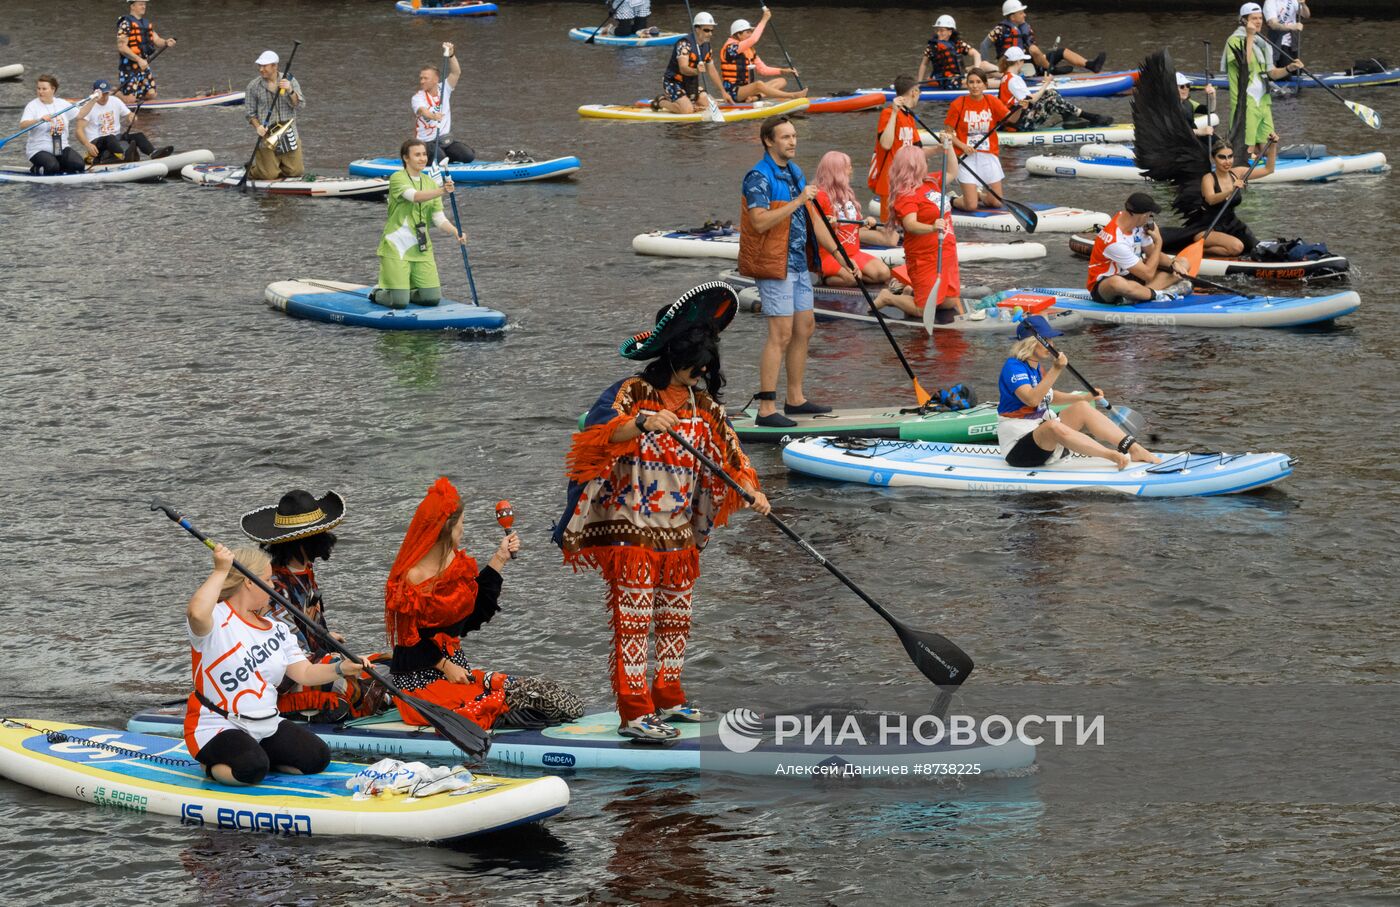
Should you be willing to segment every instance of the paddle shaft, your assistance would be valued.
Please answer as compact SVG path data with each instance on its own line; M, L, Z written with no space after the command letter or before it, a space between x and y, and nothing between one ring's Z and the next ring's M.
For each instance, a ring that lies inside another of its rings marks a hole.
M923 389L890 329L886 320L875 304L874 300L861 278L861 273L847 253L825 211L817 200L813 198L812 206L834 242L840 256L851 270L857 285L889 341L908 376L913 381L916 391L916 396L925 399L919 399L919 406L924 405L930 398Z
M255 142L254 148L246 164L237 186L241 191L245 189L249 178L249 172L256 158L258 143L263 140L263 136L259 136ZM294 40L293 49L289 56L286 68L281 74L281 79L286 80L290 83L294 59L301 42ZM277 100L281 95L280 86L262 122L263 129L268 130L277 108Z
M128 136L135 122L137 115L149 95L149 88L143 88L140 93L140 96L135 107L132 111L131 118L126 128L118 140L123 142ZM169 45L163 45L154 52L147 60L148 65L162 53L166 50Z
M1338 100L1350 106L1349 102L1334 89L1305 67L1300 64L1299 71L1307 75L1318 85L1326 90ZM1262 40L1271 48L1289 58L1290 62L1298 63L1296 55L1274 43L1261 31L1256 33L1256 37Z
M1236 196L1242 191L1262 156L1256 155L1249 167L1244 177L1232 191L1230 195L1217 213L1207 229L1202 235L1200 242L1204 244L1205 239L1213 232L1219 221L1230 208L1231 203Z
M1208 95L1208 122L1212 127L1211 140L1204 142L1208 169L1212 169L1212 152L1214 141L1215 94L1213 92ZM1203 41L1205 60L1205 70L1208 87L1213 76L1211 65L1211 41Z
M796 69L792 59L776 30L776 28L770 17L769 28L780 48L788 64L789 69L793 69L794 78L799 89L805 88L799 75L797 75Z
M621 0L615 5L610 5L610 11L607 17L594 30L584 42L590 44L596 43L596 38L599 31L614 19L616 12L621 5Z
M848 588L857 595L901 635L908 632L907 628L841 570L818 551L807 541L771 511L764 516L785 535L810 555ZM670 429L665 432L708 469L738 493L751 505L755 498L717 464L675 431ZM961 683L961 679L953 679L953 683Z
M931 336L936 320L936 308L941 300L943 280L943 261L945 238L940 231L936 256L936 271L935 282L929 297L925 302L923 313L923 322L926 330ZM939 147L940 171L939 192L939 222L943 221L946 215L945 208L946 195L944 194L947 172L946 160L947 150L940 142Z
M17 138L26 134L42 125L48 125L47 121L41 120L28 126L0 141L0 147ZM96 97L95 93L78 101L72 103L67 107L51 115L53 117L58 117L70 110L81 106Z
M446 101L446 96L448 92L447 77L450 55L445 53L441 64L440 77L439 98L436 106L437 112L441 113ZM479 306L479 299L466 247L459 240L457 244L461 253L472 296L473 304ZM455 196L455 183L452 191L448 193L455 227L459 236L462 232L459 207ZM441 157L441 120L439 120L435 134L433 169L438 168ZM445 167L441 172L445 180L450 179L450 174Z

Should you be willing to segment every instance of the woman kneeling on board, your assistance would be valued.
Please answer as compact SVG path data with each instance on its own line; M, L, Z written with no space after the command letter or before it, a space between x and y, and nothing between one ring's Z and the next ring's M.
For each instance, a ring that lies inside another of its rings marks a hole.
M284 676L307 687L327 684L363 668L359 662L345 660L330 664L310 664L286 623L269 619L270 596L242 574L231 572L235 558L267 584L273 576L270 558L257 548L229 549L219 544L213 551L214 569L188 602L187 621L192 652L194 691L188 700L184 739L190 752L206 767L207 774L219 783L252 785L261 782L270 770L292 774L314 774L323 771L331 760L327 745L308 730L283 718L278 712L277 689Z
M461 548L465 507L456 488L446 477L438 478L418 506L391 570L385 588L386 623L393 649L391 668L393 682L404 690L463 715L487 729L518 708L523 711L505 722L541 726L579 718L583 712L582 702L573 693L546 678L518 676L472 669L459 637L482 627L498 613L503 571L521 545L515 532L504 536L484 570ZM403 700L398 701L400 716L405 723L424 727L429 723Z
M861 218L860 208L850 183L853 168L850 157L842 151L829 151L821 158L811 182L818 190L815 200L819 210L835 220L835 231L848 256L859 270L861 280L872 283L886 283L892 275L886 263L860 249L863 241L889 246L899 245L900 237L894 229L881 229L874 217ZM851 287L857 286L856 278L839 255L819 247L821 275L825 285Z
M1162 462L1095 408L1093 400L1102 397L1101 391L1090 397L1087 393L1057 391L1052 388L1069 362L1063 352L1055 357L1041 340L1063 335L1041 315L1027 317L1017 329L1017 339L1000 373L997 433L1001 452L1012 467L1034 469L1063 458L1068 451L1112 461L1122 470L1133 461L1155 463ZM1069 404L1056 415L1051 405ZM1095 437L1114 447L1105 447Z
M444 182L440 187L434 178L423 172L429 163L425 141L414 139L403 143L400 153L403 169L392 174L389 181L388 216L377 255L380 261L378 286L370 294L374 304L403 309L410 303L428 306L437 305L441 298L441 286L428 229L429 221L465 246L467 241L465 232L459 233L443 210L442 197L455 189L452 180L444 175Z
M587 414L584 430L575 434L568 458L569 491L566 510L555 527L554 540L561 548L566 565L598 569L608 585L608 607L613 643L608 664L620 715L619 735L646 741L665 741L680 735L669 721L708 721L714 717L690 705L680 683L692 614L692 589L699 573L699 556L712 530L748 504L668 435L672 430L720 464L726 473L753 495L753 509L766 514L771 508L717 396L724 384L717 336L733 318L738 299L727 285L713 281L695 288L658 312L655 327L626 340L619 351L624 358L648 363L641 373L624 379L605 390ZM652 686L647 685L648 650L654 622L657 665Z

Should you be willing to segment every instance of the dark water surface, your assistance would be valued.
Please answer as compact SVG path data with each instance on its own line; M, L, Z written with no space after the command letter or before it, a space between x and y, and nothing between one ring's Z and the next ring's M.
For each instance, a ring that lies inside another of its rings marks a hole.
M543 828L449 848L191 831L165 819L110 813L0 782L0 874L7 903L441 903L547 901L843 902L938 897L969 903L1394 902L1400 874L1393 739L1400 625L1395 615L1396 179L1364 176L1322 185L1259 188L1245 205L1260 234L1320 238L1351 258L1363 308L1334 329L1302 332L1093 328L1064 343L1083 371L1150 416L1164 448L1289 451L1302 463L1278 489L1248 497L1151 502L1078 495L961 496L831 485L787 477L776 448L750 451L781 514L896 612L959 642L979 661L967 698L1000 694L1044 711L1057 700L1107 714L1108 743L1097 751L1042 751L1038 774L953 787L839 792L721 777L590 776L571 779L573 805ZM575 106L654 94L666 51L586 48L565 33L603 18L600 3L510 5L495 20L434 22L397 15L388 2L244 2L152 5L159 29L181 42L156 65L167 96L249 80L257 53L304 41L295 69L310 99L301 123L309 168L332 175L353 158L391 152L408 133L416 65L438 60L437 41L457 40L465 69L455 132L490 160L513 148L583 159L575 181L461 192L481 297L513 320L503 341L388 335L286 319L261 302L266 283L298 275L372 282L382 205L251 197L181 184L82 190L0 188L0 398L2 711L120 726L133 711L188 690L182 604L208 570L204 551L143 504L162 493L218 538L236 539L238 516L294 486L343 492L350 506L335 559L321 571L335 623L365 647L381 642L383 577L419 496L439 472L466 491L469 549L485 554L497 541L493 503L510 498L527 548L508 573L503 614L470 644L485 664L554 675L603 700L608 633L599 579L565 571L546 535L563 502L562 459L573 417L626 369L614 350L663 303L721 269L719 263L635 257L632 234L737 216L739 181L758 153L755 127L667 127L580 121ZM929 694L882 621L761 520L743 515L707 551L686 680L700 703L726 708L814 687L888 708ZM825 9L784 11L780 34L819 92L878 84L912 68L933 12ZM113 72L110 29L120 4L3 2L0 60L58 74L66 91ZM1186 68L1200 68L1204 35L1219 54L1230 16L1074 13L1038 21L1042 34L1124 66L1167 40ZM911 397L883 337L858 325L822 326L808 373L812 397L850 407ZM1355 93L1393 125L1374 134L1320 90L1275 106L1284 137L1395 155L1400 91ZM908 338L907 350L926 387L967 381L992 394L1003 342L944 336ZM241 109L205 109L142 118L152 137L242 163L249 146ZM1319 18L1304 56L1331 70L1400 42L1395 24ZM804 120L799 162L808 169L831 147L868 160L873 113ZM965 269L974 282L1079 285L1085 266L1051 233L1047 260ZM1013 170L1011 196L1115 211L1128 186L1033 180ZM741 314L724 337L732 403L755 390L761 320ZM11 132L30 85L2 83L0 118ZM465 278L448 248L438 252L447 295L466 296ZM992 25L992 15L957 7L968 34ZM654 19L678 27L684 7L666 3ZM710 7L722 24L756 10ZM1126 118L1126 99L1093 104Z

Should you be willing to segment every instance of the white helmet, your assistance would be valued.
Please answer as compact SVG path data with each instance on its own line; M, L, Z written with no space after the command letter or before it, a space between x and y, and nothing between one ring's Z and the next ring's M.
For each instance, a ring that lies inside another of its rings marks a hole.
M943 28L956 29L957 27L954 18L949 15L945 14L938 17L934 24L934 28Z
M703 11L695 15L693 22L693 26L715 26L716 22L712 15Z
M730 35L732 36L741 32L750 30L754 27L745 19L736 19L731 25Z
M1002 12L1003 16L1008 16L1020 12L1026 11L1028 8L1018 0L1005 0L1002 7Z
M1262 7L1257 3L1250 2L1242 5L1239 11L1239 17L1242 19L1256 13L1262 14Z

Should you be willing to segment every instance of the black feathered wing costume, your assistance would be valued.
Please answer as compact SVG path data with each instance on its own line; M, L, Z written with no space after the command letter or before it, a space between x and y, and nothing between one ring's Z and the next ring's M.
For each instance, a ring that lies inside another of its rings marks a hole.
M1175 253L1187 245L1213 221L1219 206L1207 206L1201 193L1201 179L1211 171L1210 141L1194 134L1194 121L1184 114L1176 83L1176 71L1169 53L1164 50L1151 55L1143 62L1132 103L1136 163L1150 179L1171 184L1174 190L1173 208L1184 222L1183 227L1162 227L1164 248ZM1249 249L1255 244L1246 225L1236 218L1232 210L1221 217L1215 229L1239 237ZM1243 105L1236 113L1232 131L1239 136L1243 133ZM1230 208L1239 203L1238 195Z

